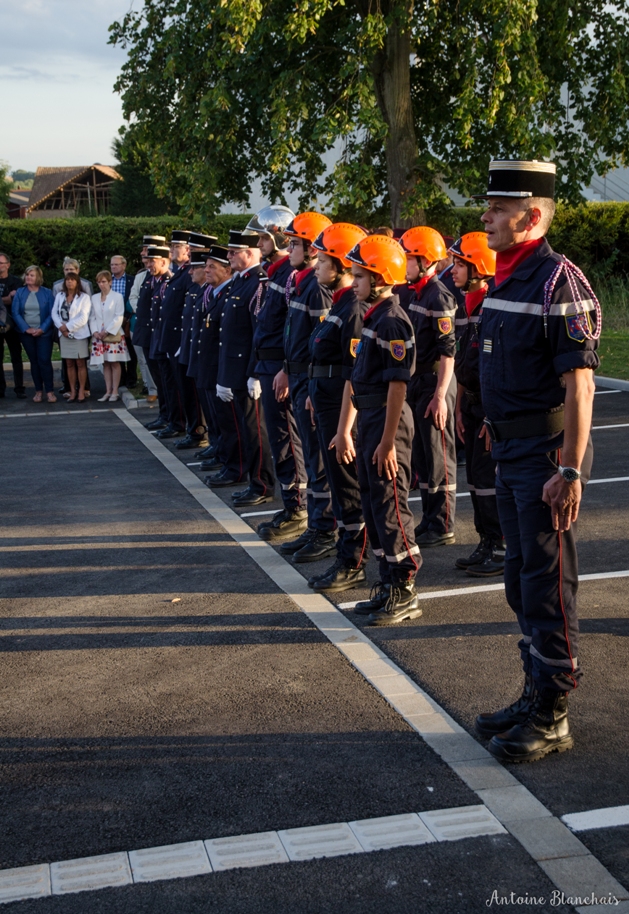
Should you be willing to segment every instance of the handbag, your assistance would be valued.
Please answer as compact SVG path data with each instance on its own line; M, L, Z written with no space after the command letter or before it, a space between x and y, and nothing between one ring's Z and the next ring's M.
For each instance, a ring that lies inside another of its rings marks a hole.
M117 343L121 342L122 337L122 333L120 331L115 334L108 334L104 337L103 342L108 344Z

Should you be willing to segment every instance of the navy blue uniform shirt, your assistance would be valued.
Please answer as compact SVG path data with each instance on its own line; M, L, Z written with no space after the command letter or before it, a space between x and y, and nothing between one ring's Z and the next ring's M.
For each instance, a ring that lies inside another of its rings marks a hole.
M367 303L359 302L351 287L338 290L332 297L332 307L323 320L312 332L309 345L312 364L319 365L342 365L342 378L350 380L355 363L357 348L360 342L364 314L368 308Z
M290 258L287 256L269 265L267 272L268 280L263 286L259 309L256 309L256 325L254 335L254 347L256 352L261 349L276 349L284 352L284 331L288 306L287 299L287 285L291 276L296 272L290 263ZM266 359L257 360L256 374L275 374L282 368L284 356L272 360Z
M284 332L284 348L287 362L310 364L309 340L313 330L323 319L331 308L331 292L325 287L319 285L313 267L298 273L295 277L295 288L290 297Z
M148 271L139 291L136 307L136 321L133 330L133 344L147 350L147 354L150 346L151 334L151 308L152 288L151 284L152 278Z
M424 285L421 280L415 284L415 295L409 306L408 314L415 332L417 371L423 373L442 356L454 357L456 344L455 333L455 318L457 307L453 296L438 279L436 275L432 275Z
M564 273L555 286L545 332L543 315L544 287L561 259L544 239L525 260L520 263L510 276L489 292L483 304L480 337L480 373L482 401L488 418L493 421L503 421L547 412L562 405L565 399L565 390L560 375L577 368L597 368L600 362L596 351L599 342L585 339L580 326L579 310L585 310L590 327L594 326L594 305L579 280L574 278L583 302L579 309L574 301ZM493 443L492 452L496 460L517 459L527 455L547 453L561 446L564 437L562 432L557 435L510 439Z
M169 270L165 273L156 277L151 277L150 329L151 333L149 355L151 359L156 359L165 355L160 347L161 345L161 311L164 297L168 283L172 275Z
M387 390L389 381L409 381L415 369L415 344L411 322L401 306L397 296L391 296L369 309L364 316L360 342L357 348L356 363L352 373L351 382L355 393L359 395L375 394Z
M178 361L182 364L189 365L192 344L193 326L196 323L196 329L198 333L198 322L195 321L195 315L198 305L201 300L202 290L206 287L207 283L202 286L196 283L192 283L186 294L182 316L182 328L180 349L178 357Z

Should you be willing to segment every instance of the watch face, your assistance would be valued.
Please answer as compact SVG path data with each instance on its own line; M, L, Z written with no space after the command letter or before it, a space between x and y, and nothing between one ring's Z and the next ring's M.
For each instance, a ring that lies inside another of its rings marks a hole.
M580 478L580 474L575 470L571 468L564 468L562 474L564 479L569 482L575 482Z

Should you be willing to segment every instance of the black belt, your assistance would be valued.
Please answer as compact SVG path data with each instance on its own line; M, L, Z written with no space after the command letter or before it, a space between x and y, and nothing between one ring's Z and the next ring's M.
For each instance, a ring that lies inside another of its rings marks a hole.
M387 394L359 395L352 394L351 399L354 406L357 410L373 408L379 408L386 407L387 403Z
M479 392L473 392L465 388L465 395L467 402L471 405L480 405L482 401L481 400L481 396Z
M338 364L318 365L309 365L309 378L326 378L341 377L343 370L343 366Z
M283 369L286 374L292 374L294 375L308 372L310 366L310 362L293 362L285 360L284 362Z
M415 369L415 374L434 373L438 373L439 368L440 364L440 359L439 361L428 363L429 362L416 364Z
M263 348L261 349L256 349L256 358L260 361L279 361L283 362L285 358L285 354L283 348Z
M492 421L484 418L484 423L488 430L491 440L495 442L517 438L528 438L547 435L556 435L564 429L564 405L550 412L526 416L514 420L498 421Z

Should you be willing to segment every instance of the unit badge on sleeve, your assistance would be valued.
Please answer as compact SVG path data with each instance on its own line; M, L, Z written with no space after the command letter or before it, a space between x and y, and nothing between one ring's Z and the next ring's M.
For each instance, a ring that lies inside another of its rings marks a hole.
M406 343L402 340L395 340L390 342L390 350L392 355L396 360L401 361L403 360L406 354Z
M350 353L354 359L357 355L359 349L360 339L351 339L350 344Z
M580 342L585 342L586 338L591 334L591 321L587 312L570 315L565 317L568 338Z
M452 332L452 319L448 317L444 317L437 320L439 330L443 336Z

